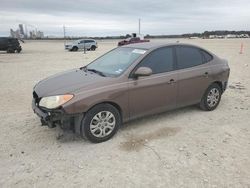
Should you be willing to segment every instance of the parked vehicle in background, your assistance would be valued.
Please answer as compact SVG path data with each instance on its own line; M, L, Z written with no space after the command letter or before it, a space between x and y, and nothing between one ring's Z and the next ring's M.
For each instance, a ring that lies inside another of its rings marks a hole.
M98 46L96 41L92 39L80 39L75 41L74 41L71 43L65 44L65 49L71 51L85 50L83 49L85 48L87 50L91 50L95 51Z
M32 106L33 110L41 119L42 124L51 127L60 126L63 128L71 128L77 133L93 142L102 142L111 138L123 123L137 118L185 106L198 104L200 108L206 111L214 110L218 105L221 99L222 94L226 90L230 71L227 61L218 57L212 53L193 45L176 43L168 44L146 43L141 43L116 48L105 54L86 66L55 75L39 82L34 88Z
M150 42L150 40L142 39L139 37L130 37L132 38L128 38L122 41L118 42L118 46L121 46L131 44L137 43Z
M5 37L0 37L0 51L6 51L8 53L16 53L14 52L20 53L22 49L22 48L17 38Z

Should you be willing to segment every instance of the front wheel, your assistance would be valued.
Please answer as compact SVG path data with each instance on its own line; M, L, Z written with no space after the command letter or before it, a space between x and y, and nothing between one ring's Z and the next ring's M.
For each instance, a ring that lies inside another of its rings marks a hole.
M12 48L8 48L7 51L7 53L15 53L15 50Z
M113 106L109 104L99 104L94 107L87 112L82 122L81 129L81 133L84 138L86 138L92 142L97 143L103 142L108 140L113 137L119 128L121 124L121 117L119 111Z
M72 51L75 51L73 52L78 51L78 47L76 46L75 45L72 49Z
M213 84L209 86L202 98L200 104L200 108L203 110L207 111L211 111L213 110L217 107L220 102L222 93L222 89L221 88L218 84L214 83Z

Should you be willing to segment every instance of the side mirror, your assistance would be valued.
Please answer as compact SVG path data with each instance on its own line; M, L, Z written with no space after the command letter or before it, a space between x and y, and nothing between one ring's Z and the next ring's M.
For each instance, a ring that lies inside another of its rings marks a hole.
M152 69L148 67L139 67L135 72L134 74L135 78L142 76L148 76L152 75Z

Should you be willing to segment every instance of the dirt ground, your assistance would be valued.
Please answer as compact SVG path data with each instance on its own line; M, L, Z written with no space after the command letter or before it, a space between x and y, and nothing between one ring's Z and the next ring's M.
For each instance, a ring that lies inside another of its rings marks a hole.
M197 44L210 50L219 56L228 59L231 70L229 88L223 95L221 103L215 111L205 113L194 106L184 108L137 120L124 125L112 140L99 144L93 144L80 138L69 132L65 133L58 129L50 129L46 127L41 127L38 117L32 112L31 105L33 87L39 80L56 73L86 64L100 55L116 46L116 41L99 41L99 48L94 52L64 52L63 41L29 41L23 44L23 52L19 54L12 54L0 53L0 187L135 187L243 187L250 188L250 43L250 39L235 39L207 40L197 39L191 40L177 39L181 42ZM244 54L239 54L240 44L244 43Z

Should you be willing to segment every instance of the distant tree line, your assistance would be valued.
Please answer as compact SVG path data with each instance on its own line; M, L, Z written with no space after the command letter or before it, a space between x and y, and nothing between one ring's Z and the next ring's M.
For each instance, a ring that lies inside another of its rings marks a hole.
M148 34L144 37L147 38L188 38L192 37L207 38L211 35L225 35L232 34L236 35L247 34L250 36L250 31L234 31L222 30L218 30L216 31L206 31L202 33L190 33L178 35L150 35Z
M206 31L202 33L190 33L178 35L151 35L149 34L145 35L145 38L188 38L192 37L207 38L211 35L226 35L231 34L235 35L248 34L250 37L250 31L232 31L222 30L218 30L216 31ZM82 38L90 38L99 40L112 39L121 39L119 40L125 39L131 37L130 33L125 35L115 36L96 37L89 37L85 36L79 37L69 37L67 36L66 38L60 37L62 38L54 37L46 37L41 40L65 40L63 39L70 40L76 40ZM42 39L38 39L36 40L40 40Z

